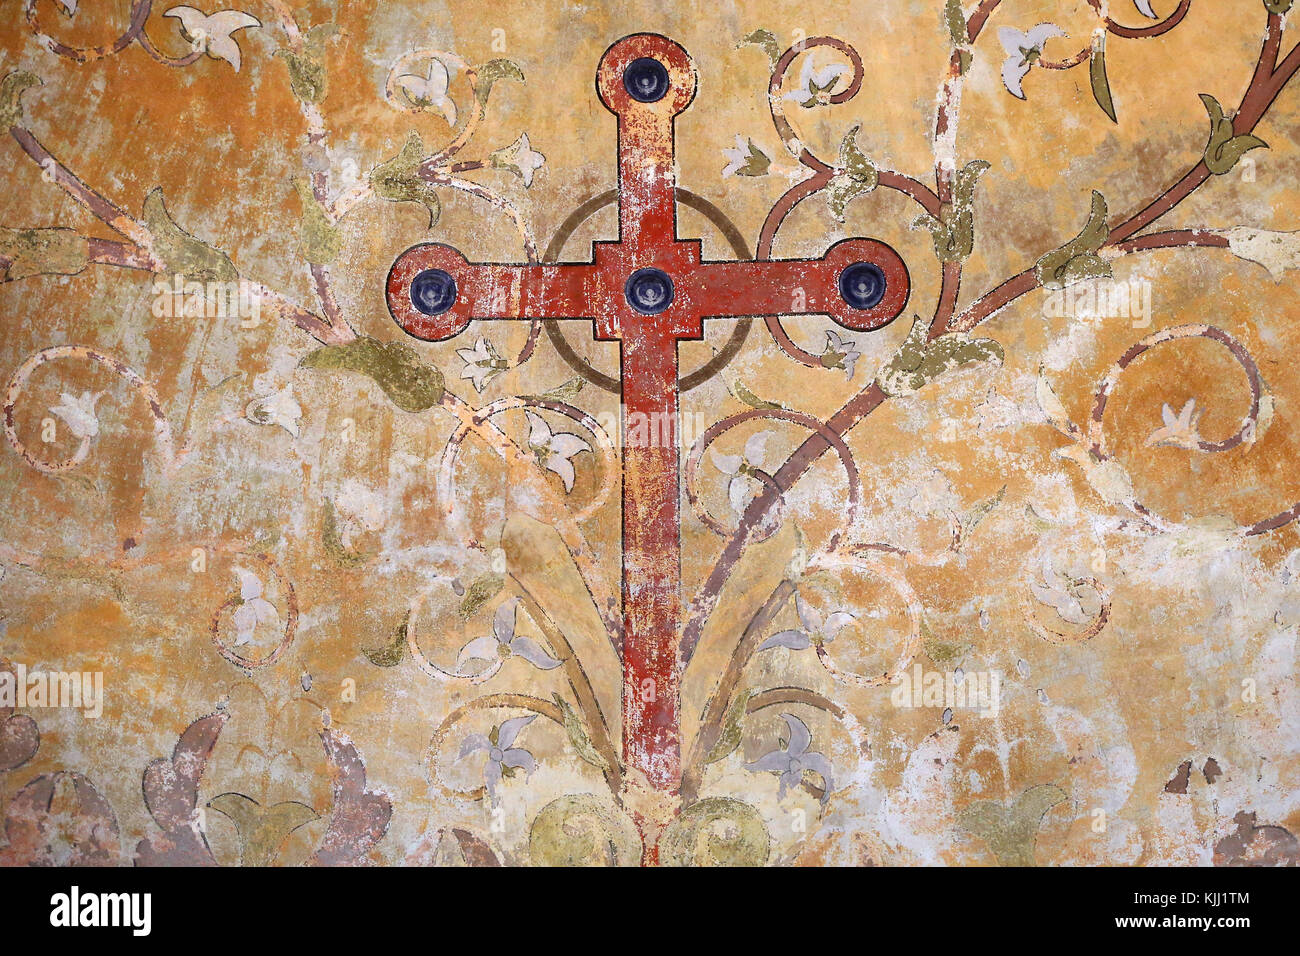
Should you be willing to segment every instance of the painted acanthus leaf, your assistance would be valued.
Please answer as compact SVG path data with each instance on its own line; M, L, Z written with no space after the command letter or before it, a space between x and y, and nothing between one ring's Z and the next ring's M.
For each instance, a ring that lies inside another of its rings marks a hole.
M284 58L289 72L291 89L296 97L305 103L316 104L325 98L327 91L327 75L324 63L324 42L337 33L337 25L330 23L316 26L306 32L301 51L281 50L276 54Z
M775 68L781 57L781 48L774 34L767 30L757 29L746 35L737 46L753 45L761 47L768 57L771 67Z
M973 204L975 188L981 175L991 168L991 164L983 160L972 160L956 173L953 189L953 201L944 205L939 218L926 214L915 220L914 226L926 228L931 233L936 254L942 262L961 261L970 256L974 243L974 225Z
M1110 263L1097 254L1108 238L1109 230L1107 223L1108 207L1103 194L1093 190L1088 223L1079 235L1061 247L1046 254L1036 263L1035 272L1039 283L1047 289L1059 289L1080 281L1111 277L1113 273Z
M4 280L17 280L40 274L72 275L81 272L89 262L89 241L75 230L63 228L12 229L0 226L0 257L9 261L8 269L3 273Z
M420 412L442 401L444 388L442 375L437 368L422 363L414 349L401 342L382 343L375 339L363 336L345 344L326 346L309 353L300 363L302 368L337 369L361 373L372 378L399 409L409 412Z
M7 74L0 83L0 128L7 129L11 127L21 125L24 119L21 98L23 92L30 88L43 85L43 81L30 71L14 71Z
M327 265L336 259L342 248L342 234L324 205L315 194L310 183L300 178L293 181L302 205L302 216L300 228L301 252L304 259L313 264Z
M1278 232L1242 227L1235 227L1216 233L1227 237L1230 251L1240 258L1254 262L1265 267L1275 282L1280 282L1288 270L1300 268L1300 231Z
M609 770L609 763L593 744L581 720L568 703L560 694L556 693L551 696L563 714L563 722L566 733L578 756L587 763L603 771Z
M927 342L928 324L916 316L913 325L900 349L878 375L877 382L886 395L899 396L915 392L944 373L973 363L986 361L1001 364L1004 358L1003 347L993 339L973 337L966 333L949 333Z
M425 207L429 214L428 228L432 229L440 216L441 205L432 185L419 176L419 168L425 157L425 149L421 138L417 131L413 130L408 133L406 143L396 156L374 168L370 175L370 183L376 194L382 198L392 202L416 202Z
M156 187L146 196L143 206L142 218L152 237L154 255L161 259L167 271L200 282L222 281L231 282L238 280L238 273L228 256L181 229L171 217L166 208L161 187Z
M857 146L856 139L861 124L853 126L843 139L840 146L838 168L827 189L827 201L832 216L839 222L844 222L847 204L855 197L873 191L879 183L879 173L877 167Z
M1216 175L1223 175L1231 171L1246 152L1258 148L1268 148L1268 143L1251 134L1234 135L1233 121L1226 117L1220 103L1210 94L1200 94L1200 98L1205 106L1209 115L1211 130L1203 159L1210 172Z
M487 62L476 68L475 94L480 106L486 106L491 90L497 81L503 79L511 79L521 83L525 82L525 75L519 66L511 60L498 58Z
M1108 117L1114 122L1118 122L1116 110L1110 86L1105 59L1105 45L1107 33L1103 28L1094 33L1089 61L1090 83L1095 100Z
M704 759L706 765L723 759L738 748L743 738L743 723L749 700L753 694L752 689L747 688L736 693L728 707L717 740Z

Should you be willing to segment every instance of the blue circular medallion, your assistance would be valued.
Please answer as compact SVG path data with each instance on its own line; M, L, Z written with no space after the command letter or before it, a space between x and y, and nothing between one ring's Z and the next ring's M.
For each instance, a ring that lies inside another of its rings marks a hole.
M655 102L663 98L669 90L670 81L667 69L658 59L643 57L632 61L624 71L623 82L628 94L635 100L645 103Z
M865 310L875 308L883 300L886 289L886 278L882 269L873 263L867 262L857 262L846 267L840 275L838 281L839 292L846 303L853 308Z
M664 271L654 268L642 268L632 273L625 285L625 296L630 306L636 311L645 315L656 315L667 309L673 301L674 289L671 278Z
M435 316L444 313L455 304L458 292L454 277L446 271L439 269L427 269L417 274L411 283L410 292L411 301L415 308L424 315Z

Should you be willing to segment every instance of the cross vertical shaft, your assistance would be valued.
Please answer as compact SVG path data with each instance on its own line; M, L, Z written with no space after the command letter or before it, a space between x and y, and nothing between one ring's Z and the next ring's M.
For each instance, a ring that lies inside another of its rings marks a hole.
M910 285L905 264L889 246L872 239L842 240L819 259L730 262L703 262L700 241L676 236L674 120L694 98L697 79L691 59L677 43L656 34L636 34L617 41L603 54L597 73L597 90L603 104L618 117L619 240L593 242L591 262L542 265L472 264L454 248L434 242L412 247L396 260L386 283L389 311L406 332L429 341L442 341L460 333L475 319L519 320L562 319L591 321L595 338L620 344L622 396L623 761L626 778L644 780L656 790L676 794L681 784L679 656L681 593L678 342L703 339L705 319L748 316L824 314L848 330L868 331L892 321L906 306Z

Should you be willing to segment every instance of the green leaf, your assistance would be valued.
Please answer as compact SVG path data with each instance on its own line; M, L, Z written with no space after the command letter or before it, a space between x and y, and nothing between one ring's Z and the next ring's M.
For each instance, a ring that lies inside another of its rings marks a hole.
M728 706L719 735L718 739L704 759L706 765L722 760L738 748L743 738L743 723L748 703L753 694L751 689L746 688L735 695Z
M942 262L962 261L970 256L974 243L974 225L973 206L974 192L979 179L991 166L986 160L972 160L956 173L953 201L942 208L940 216L924 215L915 221L914 226L923 227L931 232L936 254Z
M857 146L856 137L861 124L853 126L843 139L840 146L838 171L833 177L827 189L828 206L833 217L839 222L844 222L847 204L856 196L873 191L879 183L879 173L877 167Z
M563 713L563 725L569 740L580 758L603 772L610 769L608 761L593 745L582 721L559 693L553 693L552 698Z
M1272 14L1283 15L1289 12L1293 4L1293 0L1264 0L1264 5L1267 11Z
M166 208L161 187L156 187L144 199L142 219L153 239L153 252L164 264L167 271L201 282L238 280L238 273L228 256L187 233L174 222Z
M759 398L742 382L736 380L728 384L728 389L737 400L756 409L786 409L786 406L779 403Z
M1034 852L1036 836L1042 820L1049 810L1067 799L1067 794L1055 785L1047 784L1027 789L1011 804L988 800L971 803L957 813L957 825L985 841L1000 866L1035 866Z
M934 635L926 619L922 617L920 627L920 634L925 652L935 664L942 666L957 664L972 647L971 643L958 640L944 641Z
M327 76L324 64L324 42L338 32L337 24L329 23L310 28L305 35L302 52L298 53L288 50L279 50L275 55L284 57L289 73L292 92L301 101L313 104L322 102L327 93Z
M0 128L5 130L22 124L24 117L21 101L22 93L30 88L43 85L43 81L33 73L19 70L8 73L0 83Z
M408 622L404 621L395 630L394 638L388 645L376 648L364 648L362 652L369 661L376 666L383 667L393 667L400 664L405 655L407 640Z
M1090 79L1092 92L1097 103L1110 119L1117 123L1117 115L1108 78L1105 60L1105 31L1100 31L1094 37L1090 62Z
M737 46L741 47L747 45L755 45L761 47L769 58L770 64L773 70L781 57L781 48L775 36L769 31L762 29L758 29L746 35Z
M877 383L888 396L900 396L916 391L933 381L946 372L974 363L987 361L1000 365L1004 359L1004 350L994 339L972 337L967 333L949 333L927 342L928 325L917 315L907 337L897 353L878 375Z
M302 216L300 229L301 253L310 264L327 265L336 259L342 248L342 235L322 203L318 200L311 186L306 180L300 178L293 181L302 203Z
M508 59L494 59L477 68L476 73L475 95L482 108L486 106L493 85L500 79L512 79L522 83L526 80L524 74L518 65Z
M505 579L504 575L490 572L475 580L465 592L459 609L459 613L463 620L468 620L475 614L488 602L498 595L504 587Z
M961 519L962 537L963 543L976 528L1001 502L1004 498L1007 486L1003 485L997 494L973 506Z
M374 168L370 175L370 182L376 194L382 198L394 202L418 202L429 211L429 229L433 228L439 218L441 206L433 186L418 175L419 168L425 157L425 150L419 133L412 129L402 150L390 160Z
M1222 107L1214 97L1208 94L1200 94L1200 98L1205 106L1209 115L1211 127L1210 137L1205 150L1204 161L1210 172L1216 175L1223 175L1231 171L1246 152L1258 148L1269 148L1266 142L1251 134L1234 135L1233 122L1225 116Z
M575 377L539 395L520 395L522 399L535 401L539 400L544 401L572 402L583 389L585 382L581 377Z
M947 0L944 11L944 22L950 37L950 41L955 48L969 45L969 35L967 23L962 7L961 0Z
M1104 195L1094 190L1092 196L1089 220L1081 233L1061 247L1044 255L1036 264L1035 271L1039 283L1047 289L1059 289L1085 279L1108 278L1113 275L1111 264L1097 254L1110 235L1107 223L1108 209Z
M363 336L345 344L325 346L310 353L299 363L304 368L347 370L371 377L399 409L410 412L423 411L441 402L444 393L443 376L437 368L423 364L415 350L402 342L382 343L372 338Z
M66 228L49 228L15 229L0 226L0 256L11 260L4 280L11 281L42 274L74 275L82 271L89 262L89 241L75 230Z
M744 165L735 170L735 174L740 176L757 177L766 175L770 167L771 159L749 139L747 160Z
M361 566L369 559L369 555L349 549L343 542L338 526L337 517L332 501L326 499L323 510L322 525L322 546L333 561L341 567L354 568Z

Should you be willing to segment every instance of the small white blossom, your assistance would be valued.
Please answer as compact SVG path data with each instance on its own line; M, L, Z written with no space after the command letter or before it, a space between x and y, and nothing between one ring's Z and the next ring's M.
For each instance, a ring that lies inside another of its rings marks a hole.
M240 596L242 603L234 610L233 619L237 633L235 645L244 645L251 642L258 624L268 623L278 621L278 610L263 597L264 586L262 580L253 572L241 567L234 567L233 570L240 583Z
M1065 32L1051 23L1042 23L1025 32L1009 27L999 28L998 36L1008 56L1002 67L1002 78L1005 86L1010 93L1020 99L1026 99L1023 89L1023 81L1034 64L1041 59L1045 43L1052 37L1066 37Z
M397 83L414 104L422 108L431 107L439 112L452 127L456 125L458 114L456 105L448 95L448 91L451 77L445 64L438 57L430 57L427 75L406 74L398 77Z
M93 393L84 390L79 398L68 392L60 392L60 404L51 407L51 412L64 420L75 437L84 439L97 436L99 428L94 406L103 393Z
M209 16L190 6L178 6L167 10L164 15L178 19L186 39L190 40L195 50L204 50L211 58L228 61L238 73L241 63L241 51L232 34L243 29L261 26L261 22L249 14L234 10L223 10Z
M575 434L566 432L553 432L546 420L528 410L526 414L530 427L528 446L542 467L559 475L567 492L571 492L575 481L575 470L571 460L579 453L592 450L590 444Z

